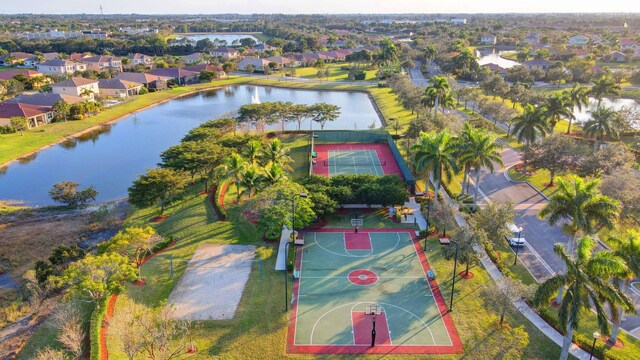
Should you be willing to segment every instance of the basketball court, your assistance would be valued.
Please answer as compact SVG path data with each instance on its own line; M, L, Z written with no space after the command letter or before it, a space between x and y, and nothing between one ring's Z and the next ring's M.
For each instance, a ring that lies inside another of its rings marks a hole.
M428 278L429 265L413 230L407 229L357 229L325 229L302 233L304 245L298 249L296 263L298 277L293 286L293 305L291 313L287 345L290 353L330 354L358 354L362 353L391 354L449 354L462 352L462 345L435 280ZM372 333L375 324L375 338Z
M378 176L389 174L401 174L400 169L387 144L381 143L370 143L366 144L316 144L313 149L317 154L316 162L313 166L313 173L330 177L343 174L370 174Z

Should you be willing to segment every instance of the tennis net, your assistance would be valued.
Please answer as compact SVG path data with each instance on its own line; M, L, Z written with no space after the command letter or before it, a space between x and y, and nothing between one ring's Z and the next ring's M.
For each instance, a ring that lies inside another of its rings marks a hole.
M325 160L323 163L324 166L341 166L364 167L386 166L386 160L376 161L364 161L342 160Z

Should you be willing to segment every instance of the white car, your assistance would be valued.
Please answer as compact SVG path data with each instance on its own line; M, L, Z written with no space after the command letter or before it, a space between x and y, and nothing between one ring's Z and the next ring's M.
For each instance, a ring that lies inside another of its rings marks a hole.
M505 236L506 239L511 246L519 246L517 247L525 246L526 242L526 241L523 235L523 229L516 226L515 224L510 223L506 225L508 229L511 234L509 236Z

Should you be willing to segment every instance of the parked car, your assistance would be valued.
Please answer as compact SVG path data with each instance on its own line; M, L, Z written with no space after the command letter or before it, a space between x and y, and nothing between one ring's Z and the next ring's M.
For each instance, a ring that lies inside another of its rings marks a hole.
M510 246L523 246L527 243L523 235L523 229L519 227L512 223L508 223L507 227L510 233L510 235L506 236L505 237Z

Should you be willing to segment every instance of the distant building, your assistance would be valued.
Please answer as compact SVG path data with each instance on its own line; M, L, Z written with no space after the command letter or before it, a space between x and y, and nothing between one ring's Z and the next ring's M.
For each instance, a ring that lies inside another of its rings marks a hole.
M55 39L76 38L85 36L94 39L103 39L109 37L109 32L98 29L89 30L75 31L70 32L60 31L54 29L43 32L33 32L23 33L22 36L31 39Z
M624 52L628 50L632 50L633 52L633 56L637 58L640 58L640 44L637 42L633 40L629 39L621 39L620 42L620 50Z
M554 62L546 60L534 59L535 60L531 60L524 62L524 66L529 70L534 70L534 69L546 71L552 66L554 65Z
M186 70L182 68L156 68L146 74L159 76L176 80L179 85L189 84L198 82L199 72L192 71Z
M262 53L266 51L277 50L278 48L271 46L265 43L261 44L260 44L253 47L252 48L255 52Z
M85 101L86 99L78 96L74 96L62 94L42 93L34 93L36 94L24 95L26 94L19 95L12 99L7 102L14 102L32 105L49 107L53 107L53 105L59 101L64 101L70 104L80 103Z
M588 44L590 40L589 37L582 35L576 35L569 38L569 45L574 46L584 46Z
M237 65L238 69L242 71L246 71L248 66L252 65L255 71L264 71L265 67L269 65L269 61L265 59L255 58L245 58L240 61L239 61Z
M43 75L43 73L37 71L25 69L7 69L9 70L0 71L0 80L13 80L16 75L23 75L27 77L28 78L32 78Z
M605 59L608 60L612 62L626 62L628 57L625 53L618 51L613 51L606 55L605 54Z
M49 60L36 65L36 69L40 72L51 75L54 74L73 74L77 71L85 71L87 68L86 64L83 63L60 59L56 59L52 60Z
M205 62L204 54L202 53L197 52L189 55L184 56L180 59L186 64L199 64Z
M105 55L101 55L99 56L95 56L83 58L79 61L87 65L87 70L94 70L100 72L105 71L111 69L118 71L122 71L122 66L121 59L117 57Z
M51 87L54 94L61 94L74 96L79 97L85 97L90 100L94 100L94 94L99 94L98 80L88 79L80 77L73 77L71 79L53 84Z
M489 34L485 34L480 37L480 44L487 45L495 45L497 42L497 38L495 35Z
M269 63L277 63L279 68L287 67L291 67L293 62L292 61L292 60L286 57L280 56L274 56L263 59L265 60Z
M537 33L530 33L526 35L524 39L524 42L532 45L535 45L539 44L540 40L539 34Z
M240 53L237 49L233 48L225 47L221 47L210 51L210 55L217 57L221 57L226 60L230 60L234 59L239 58L241 54Z
M462 25L467 24L467 19L465 18L453 18L452 20L451 18L451 23L455 25Z
M35 58L35 55L33 54L22 52L13 52L0 56L0 66L24 65L26 61L30 59Z
M508 70L496 64L493 63L489 63L481 66L488 68L491 72L499 74L501 76L506 76L504 75L508 74Z
M123 28L119 28L118 31L133 35L144 34L155 34L159 32L159 30L158 29L154 29L144 28L136 29L129 27L125 27Z
M222 79L227 77L226 73L221 67L208 64L199 64L197 65L185 66L181 68L188 71L192 71L200 73L200 72L205 70L210 71L212 71L218 74L218 78Z
M123 99L128 97L133 96L138 94L143 85L142 83L133 82L121 79L114 78L116 79L100 79L98 82L98 86L100 90L101 95L114 98Z
M123 65L123 69L132 69L139 65L144 65L145 69L149 70L153 69L154 65L153 57L138 53L126 56L129 61L128 65Z
M167 81L173 78L170 77L154 75L147 73L125 72L117 74L116 78L132 82L141 83L149 89L163 90L167 88Z

